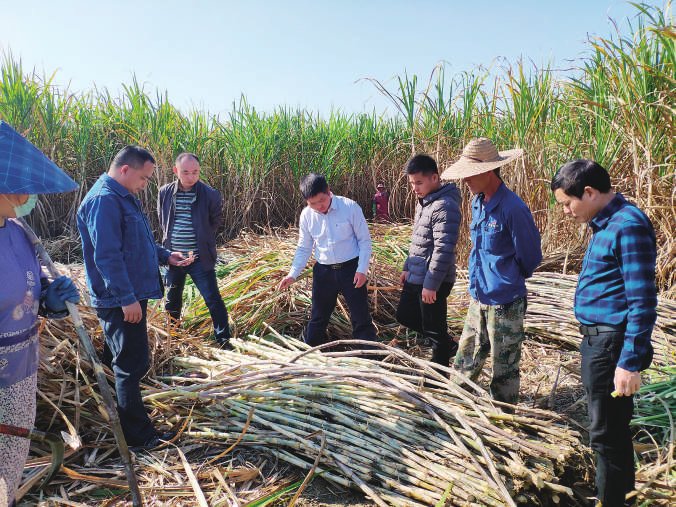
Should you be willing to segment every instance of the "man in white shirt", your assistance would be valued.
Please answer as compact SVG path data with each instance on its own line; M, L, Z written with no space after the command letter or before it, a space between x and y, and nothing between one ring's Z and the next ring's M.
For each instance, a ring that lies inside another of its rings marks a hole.
M366 275L371 254L371 240L367 224L360 206L350 199L332 194L324 176L310 172L300 183L301 194L307 203L299 218L299 241L289 274L279 282L278 289L283 290L293 283L305 267L313 251L317 262L313 268L312 305L311 318L305 333L305 342L314 347L332 340L327 339L326 329L336 304L338 294L342 293L349 308L353 330L353 339L375 340L376 334L369 310L366 282Z

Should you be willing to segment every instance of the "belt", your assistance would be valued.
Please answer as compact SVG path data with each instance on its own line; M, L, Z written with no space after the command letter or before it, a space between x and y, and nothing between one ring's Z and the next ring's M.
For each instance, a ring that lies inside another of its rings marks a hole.
M321 264L321 265L330 269L337 270L339 270L343 268L353 264L357 262L359 258L355 256L355 258L340 263L330 264Z
M579 328L581 334L585 336L596 336L602 333L622 333L625 331L625 327L606 325L596 325L594 326L580 325Z

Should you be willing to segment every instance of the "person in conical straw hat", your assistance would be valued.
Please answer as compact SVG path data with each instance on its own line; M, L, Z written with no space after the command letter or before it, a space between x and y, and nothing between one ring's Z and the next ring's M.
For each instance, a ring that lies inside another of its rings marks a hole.
M0 274L0 397L0 424L17 426L24 429L33 429L36 412L37 374L39 359L38 315L54 318L67 316L65 301L79 302L79 292L69 277L61 276L51 282L45 277L33 244L16 218L27 216L36 205L39 194L71 192L79 185L26 139L4 122L0 121L0 264L3 268ZM21 481L24 465L28 456L30 441L25 438L0 433L0 506L15 505L16 490Z
M463 180L472 193L470 233L472 244L469 260L469 289L471 301L453 366L474 380L479 376L490 351L493 356L493 368L490 386L491 395L496 400L513 404L517 403L520 383L519 366L522 342L524 338L523 321L527 306L525 280L531 276L542 259L539 233L528 206L501 180L500 169L524 154L522 149L515 149L499 152L493 142L485 137L470 140L465 147L460 158L442 173L442 179Z

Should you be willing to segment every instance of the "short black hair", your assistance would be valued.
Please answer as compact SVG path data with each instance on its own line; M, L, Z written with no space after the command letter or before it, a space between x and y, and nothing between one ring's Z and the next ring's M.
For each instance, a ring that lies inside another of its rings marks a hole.
M300 190L302 195L305 200L309 199L321 193L328 193L329 187L327 180L324 176L316 173L309 173L300 181Z
M127 145L116 154L111 165L112 168L119 168L125 165L138 169L142 168L147 162L156 163L154 158L148 150L136 145Z
M553 193L559 188L568 196L579 198L583 197L584 189L588 186L597 190L602 193L607 193L611 187L610 177L608 171L595 161L584 159L578 159L568 162L559 168L552 180L550 187Z
M175 165L178 166L180 162L187 158L191 158L195 160L197 163L201 163L198 157L194 153L188 152L182 152L176 157L175 161Z
M438 169L436 161L430 156L426 154L416 154L407 161L404 167L404 172L408 175L417 174L421 173L425 175L434 174L438 174Z

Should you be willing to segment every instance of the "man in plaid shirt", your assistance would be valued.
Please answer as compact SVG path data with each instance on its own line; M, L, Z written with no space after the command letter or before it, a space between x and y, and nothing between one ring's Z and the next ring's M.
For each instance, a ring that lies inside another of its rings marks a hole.
M633 410L633 395L641 385L640 372L650 365L652 358L651 334L656 318L657 293L655 283L656 241L652 224L645 214L619 194L611 191L609 172L591 160L574 160L562 166L551 181L551 188L558 203L563 206L564 212L580 223L588 223L593 234L584 259L575 296L575 313L583 339L581 345L582 381L586 391L588 404L590 445L596 454L596 482L597 496L603 507L631 505L624 496L634 489L634 466L632 440L629 425Z

